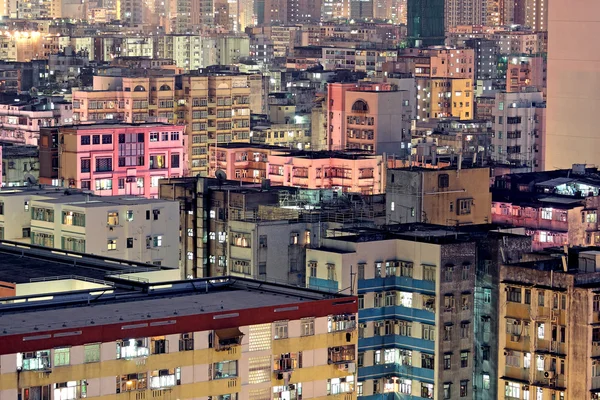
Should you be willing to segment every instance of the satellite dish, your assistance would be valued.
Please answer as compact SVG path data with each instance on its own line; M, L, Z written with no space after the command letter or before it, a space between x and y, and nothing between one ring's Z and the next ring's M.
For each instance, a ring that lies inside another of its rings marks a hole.
M227 180L227 176L225 172L221 169L217 169L215 172L215 176L218 180L222 181Z
M218 181L219 189L221 189L222 184L227 178L227 176L225 172L221 169L217 169L215 172L215 176Z
M25 177L25 181L29 184L27 185L36 185L37 183L37 178L35 178L32 174L26 173L24 179Z

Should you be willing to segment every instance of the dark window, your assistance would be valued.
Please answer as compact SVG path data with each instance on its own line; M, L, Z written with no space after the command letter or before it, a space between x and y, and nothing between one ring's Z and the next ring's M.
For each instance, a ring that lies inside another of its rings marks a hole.
M153 210L154 220L158 220L159 214L160 216L160 210Z
M81 188L84 189L90 189L91 187L91 182L88 180L85 180L81 181Z
M31 233L30 228L23 228L22 231L22 236L23 238L27 238L31 237Z
M81 145L89 145L90 143L90 136L88 135L83 135L85 136L81 136Z
M102 144L112 144L112 135L102 135Z
M448 370L451 369L451 354L445 354L444 357L444 370Z
M100 135L93 135L92 139L92 143L95 144L93 145L100 144Z
M127 238L127 248L133 248L134 239L132 238Z
M149 220L150 220L150 210L146 210L146 219Z
M80 161L81 167L81 171L82 173L86 173L90 172L91 164L91 160L89 159L81 159L81 163Z
M103 172L112 171L112 158L97 158L96 161L96 172Z
M180 164L180 158L179 154L172 154L171 157L171 168L179 168Z
M118 189L124 189L125 187L125 179L123 178L119 178L118 181Z
M438 175L438 187L441 188L445 188L449 187L449 175L447 174L442 174Z

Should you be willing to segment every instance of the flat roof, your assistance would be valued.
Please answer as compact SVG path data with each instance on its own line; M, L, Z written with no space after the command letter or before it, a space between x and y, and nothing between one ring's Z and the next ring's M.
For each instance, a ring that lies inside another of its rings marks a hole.
M98 122L100 123L88 124L66 125L62 127L66 129L89 130L95 130L103 128L116 128L139 127L180 127L184 125L171 124L159 122L132 123L122 122L123 123L103 122Z
M77 279L86 278L101 281L107 279L107 275L127 272L128 273L169 270L174 268L160 266L132 261L123 260L49 248L0 239L0 281L18 284L27 283L33 280L53 279L57 277Z
M136 292L97 294L98 289L84 293L68 292L53 294L52 299L44 300L45 295L38 301L33 301L35 296L28 297L29 302L16 302L0 304L0 338L12 335L47 332L56 330L77 329L106 325L136 323L136 325L123 325L121 330L152 326L151 320L167 318L184 318L188 316L200 317L204 314L224 313L221 318L235 318L235 312L266 307L284 306L278 310L283 315L288 311L298 309L304 303L322 300L340 299L354 301L353 297L314 290L247 279L227 276L223 277L147 284L144 289ZM165 321L157 324L168 325L169 321ZM122 334L127 337L127 331Z
M175 203L171 200L147 198L139 196L99 196L81 193L69 194L63 193L61 196L48 199L36 199L37 202L48 204L63 204L86 208L103 207L127 205L156 204L167 203Z

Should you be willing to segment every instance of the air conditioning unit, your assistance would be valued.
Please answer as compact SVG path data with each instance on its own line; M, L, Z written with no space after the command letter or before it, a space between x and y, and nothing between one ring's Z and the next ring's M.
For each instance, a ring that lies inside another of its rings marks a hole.
M553 379L555 375L555 372L553 371L545 371L544 373L544 377L548 379Z
M516 342L518 342L520 340L520 336L518 335L511 335L511 341Z

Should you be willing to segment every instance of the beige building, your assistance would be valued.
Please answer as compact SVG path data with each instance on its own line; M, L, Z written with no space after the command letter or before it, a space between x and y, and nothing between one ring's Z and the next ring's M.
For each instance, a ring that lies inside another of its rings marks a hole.
M387 224L398 223L423 222L441 225L452 226L491 223L491 194L489 190L489 168L480 168L458 169L450 167L438 169L417 168L391 169L387 171L386 193L387 209Z
M600 165L600 154L597 150L600 145L600 136L595 115L600 107L600 83L598 79L600 72L600 45L595 41L590 39L600 32L600 3L593 0L578 1L576 8L569 0L554 0L549 10L548 75L546 154L544 163L545 169L569 168L573 163L584 163Z
M249 141L250 125L250 86L248 80L249 74L190 74L179 77L173 76L132 77L118 76L94 76L94 90L73 92L73 119L78 122L105 120L114 120L128 122L156 121L182 124L186 125L187 141L190 173L195 174L207 171L207 156L209 143L225 143L241 141ZM181 88L176 87L176 82L181 79Z

